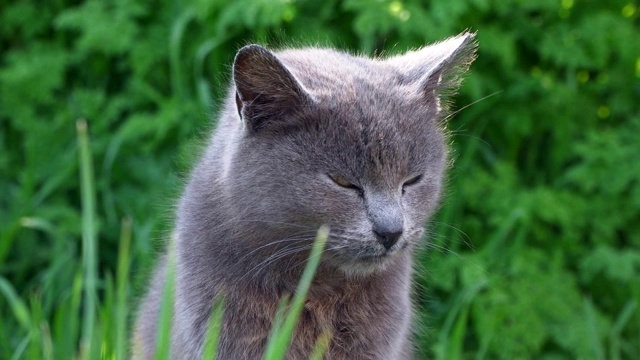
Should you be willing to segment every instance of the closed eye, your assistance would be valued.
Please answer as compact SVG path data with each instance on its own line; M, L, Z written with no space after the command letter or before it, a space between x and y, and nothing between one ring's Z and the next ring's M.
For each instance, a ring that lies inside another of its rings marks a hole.
M405 188L413 185L417 183L421 180L422 176L423 175L417 175L404 182L402 187L402 191L403 193L405 192Z
M404 182L403 186L409 186L414 184L420 181L422 177L422 175L418 175L416 176L415 176Z
M328 174L332 181L338 185L342 187L357 190L361 193L361 189L347 179L341 176L337 175Z

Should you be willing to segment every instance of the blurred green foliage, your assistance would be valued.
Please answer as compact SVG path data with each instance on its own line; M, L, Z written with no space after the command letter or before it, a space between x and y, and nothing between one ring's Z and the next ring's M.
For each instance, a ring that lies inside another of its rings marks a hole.
M127 297L132 307L153 258L171 227L171 212L185 175L200 149L227 86L229 66L236 48L253 41L276 47L320 44L366 54L399 53L470 29L478 32L479 56L456 101L461 110L450 122L456 163L450 173L447 200L432 227L429 250L420 254L416 289L418 357L442 359L636 359L640 357L640 40L640 7L635 0L495 0L403 1L329 0L147 1L117 0L59 1L0 1L0 232L0 358L69 358L78 352L82 279L81 214L75 121L86 118L91 136L97 191L99 250L99 317L104 357L113 356L116 336L110 330L115 293L114 280L122 225L132 223L132 270Z

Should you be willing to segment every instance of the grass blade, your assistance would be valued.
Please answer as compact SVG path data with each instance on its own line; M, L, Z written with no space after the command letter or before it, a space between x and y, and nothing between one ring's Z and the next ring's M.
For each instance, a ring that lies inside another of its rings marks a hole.
M293 331L300 314L303 308L304 302L319 263L321 255L327 242L329 231L328 227L322 226L319 230L308 260L292 301L291 306L283 321L282 326L274 330L271 335L275 340L269 341L269 345L266 350L264 360L276 360L283 359L285 355L293 334Z
M622 358L621 353L621 345L622 340L620 335L622 331L635 312L638 303L634 300L629 300L626 304L615 321L610 332L609 336L610 348L610 352L609 359L614 360L618 360Z
M15 360L24 359L23 355L31 339L31 335L29 334L20 342L14 351L13 356L12 354L11 360Z
M464 336L466 320L468 315L468 308L471 304L473 300L487 284L487 280L478 283L466 286L459 294L451 306L451 310L447 316L440 332L435 351L436 355L435 359L450 359L455 357L459 358L461 351L462 344L461 342Z
M76 122L79 150L82 208L82 242L83 246L84 298L83 321L81 344L81 357L92 355L92 347L93 331L95 326L96 310L97 255L96 240L96 197L92 158L86 120L81 119Z
M158 332L156 338L156 343L155 360L166 360L170 359L170 346L173 311L175 291L176 264L175 243L175 237L172 235L168 250L166 273L161 305Z
M287 293L280 298L272 323L271 328L272 335L268 339L266 348L269 349L273 347L275 342L277 338L274 334L282 327L286 313L286 311L290 304L290 295Z
M28 307L26 305L18 295L12 285L4 278L0 276L0 293L4 294L4 296L18 322L23 326L26 331L31 331L32 329L31 325L32 321Z
M202 360L211 360L215 359L220 332L222 325L222 320L224 309L224 298L221 296L217 296L214 300L208 324L207 333L205 338L203 355Z
M332 338L332 333L328 331L323 331L318 338L313 350L308 360L320 360L324 359L324 356L328 348Z
M604 346L601 340L600 333L600 329L597 322L596 313L595 307L590 299L584 298L584 309L586 314L586 318L588 327L588 332L590 343L592 347L592 351L593 359L603 360L606 359Z
M116 359L126 359L126 354L127 340L128 336L127 329L127 291L130 262L131 226L131 219L125 218L122 222L120 244L118 255L118 261L116 279L116 328L115 351Z

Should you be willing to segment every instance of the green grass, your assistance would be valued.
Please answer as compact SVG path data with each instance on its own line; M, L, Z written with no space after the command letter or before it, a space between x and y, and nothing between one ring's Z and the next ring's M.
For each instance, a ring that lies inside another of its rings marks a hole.
M220 333L222 326L222 320L224 312L224 298L220 296L215 298L213 303L208 325L207 331L204 342L203 359L214 359L217 349Z
M80 349L81 357L95 358L98 350L94 343L94 333L97 304L96 288L97 284L97 261L96 196L92 156L86 120L78 120L76 125L78 136L80 167L82 210L82 245L84 305L83 312L82 333Z
M127 358L129 346L128 316L130 312L127 300L127 296L129 285L130 264L131 230L131 221L125 218L122 223L117 270L116 304L115 315L116 322L115 324L116 330L115 339L115 359L123 359Z

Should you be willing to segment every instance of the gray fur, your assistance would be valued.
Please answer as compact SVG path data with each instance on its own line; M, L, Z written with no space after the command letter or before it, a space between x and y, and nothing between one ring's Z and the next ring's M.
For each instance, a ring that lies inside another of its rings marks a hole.
M401 56L384 59L357 57L333 50L313 48L273 53L255 44L241 48L234 63L232 87L207 151L193 172L178 207L176 229L177 278L172 337L172 359L200 359L210 309L215 295L225 295L225 309L218 359L261 359L279 298L294 291L317 230L322 223L330 225L330 237L287 356L288 360L307 358L318 336L326 330L333 336L326 359L411 359L411 313L410 290L413 247L421 240L425 223L438 206L447 156L442 120L448 115L440 97L458 86L458 78L475 58L474 34L464 33L439 43ZM162 260L138 314L134 357L148 359L153 357L160 300L166 267ZM384 233L398 233L402 234L388 249L383 245ZM337 176L354 185L344 188L330 177Z

